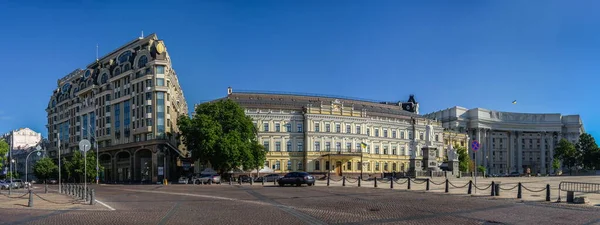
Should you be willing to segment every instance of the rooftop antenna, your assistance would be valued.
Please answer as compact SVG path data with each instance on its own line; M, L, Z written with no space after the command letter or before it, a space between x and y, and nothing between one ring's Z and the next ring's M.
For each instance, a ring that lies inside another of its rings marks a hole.
M144 38L144 34L142 29L141 34L141 35L139 39L143 39Z
M96 61L98 61L98 43L96 46Z

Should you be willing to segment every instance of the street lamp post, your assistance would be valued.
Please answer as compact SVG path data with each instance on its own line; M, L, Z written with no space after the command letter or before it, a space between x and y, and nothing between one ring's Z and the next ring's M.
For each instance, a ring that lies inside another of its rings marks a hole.
M89 149L90 149L91 145L91 143L86 139L84 139L79 142L79 144L80 150L83 151L84 155L83 154L84 164L84 190L87 191L87 159L86 154ZM86 194L86 198L87 200L87 196Z
M9 145L9 157L10 159L9 164L11 177L10 178L10 182L11 180L9 187L9 196L11 193L11 191L13 183L13 170L12 165L14 161L13 157L12 156L12 152L13 144L12 144L14 139L13 134L14 136L14 132L11 132L11 136L10 134L11 139Z
M28 159L31 154L35 152L38 152L38 156L42 155L41 154L41 151L43 151L41 146L38 145L35 150L29 153L26 158L25 169L25 182L28 182Z

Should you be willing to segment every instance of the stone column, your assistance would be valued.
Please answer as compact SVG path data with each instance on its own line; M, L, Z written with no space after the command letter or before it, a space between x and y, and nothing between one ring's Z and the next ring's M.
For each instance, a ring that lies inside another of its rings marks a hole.
M555 133L551 133L551 139L549 141L549 148L550 148L549 152L550 156L549 154L551 160L549 168L551 174L552 173L556 173L555 169L553 168L552 163L554 159L554 143L556 139L556 138L554 134Z
M541 139L541 152L540 156L541 170L541 174L545 174L547 173L546 154L546 146L547 134L546 132L542 132Z
M493 150L492 143L492 131L491 129L487 129L487 138L486 143L487 141L486 158L487 156L486 162L488 170L488 173L494 173L493 161L492 154Z
M519 173L523 173L522 163L522 154L523 156L522 149L522 142L523 132L520 132L518 131L516 136L517 140L517 147L516 145L517 153L516 160L517 164L517 168L516 168Z

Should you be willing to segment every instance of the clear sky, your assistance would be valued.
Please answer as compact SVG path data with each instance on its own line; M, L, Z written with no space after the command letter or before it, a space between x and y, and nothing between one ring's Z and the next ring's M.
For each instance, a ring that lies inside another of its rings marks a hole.
M0 0L0 63L3 69L0 73L0 133L21 127L29 127L46 135L46 107L57 80L77 68L83 68L95 59L96 43L101 56L145 33L156 33L165 42L190 107L195 103L225 96L228 85L237 89L299 92L340 95L390 101L407 100L409 94L415 94L422 114L458 105L469 108L479 107L504 111L575 114L581 114L587 132L600 137L600 91L600 30L599 1L496 0L422 1L283 0L229 1L137 1L93 0L38 2L34 1Z

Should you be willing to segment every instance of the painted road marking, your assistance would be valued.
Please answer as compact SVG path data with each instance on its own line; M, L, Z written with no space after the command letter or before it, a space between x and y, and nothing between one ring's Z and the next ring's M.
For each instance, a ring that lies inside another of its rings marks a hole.
M96 202L101 204L102 205L106 207L112 211L113 211L117 210L108 205L98 200L95 200Z

